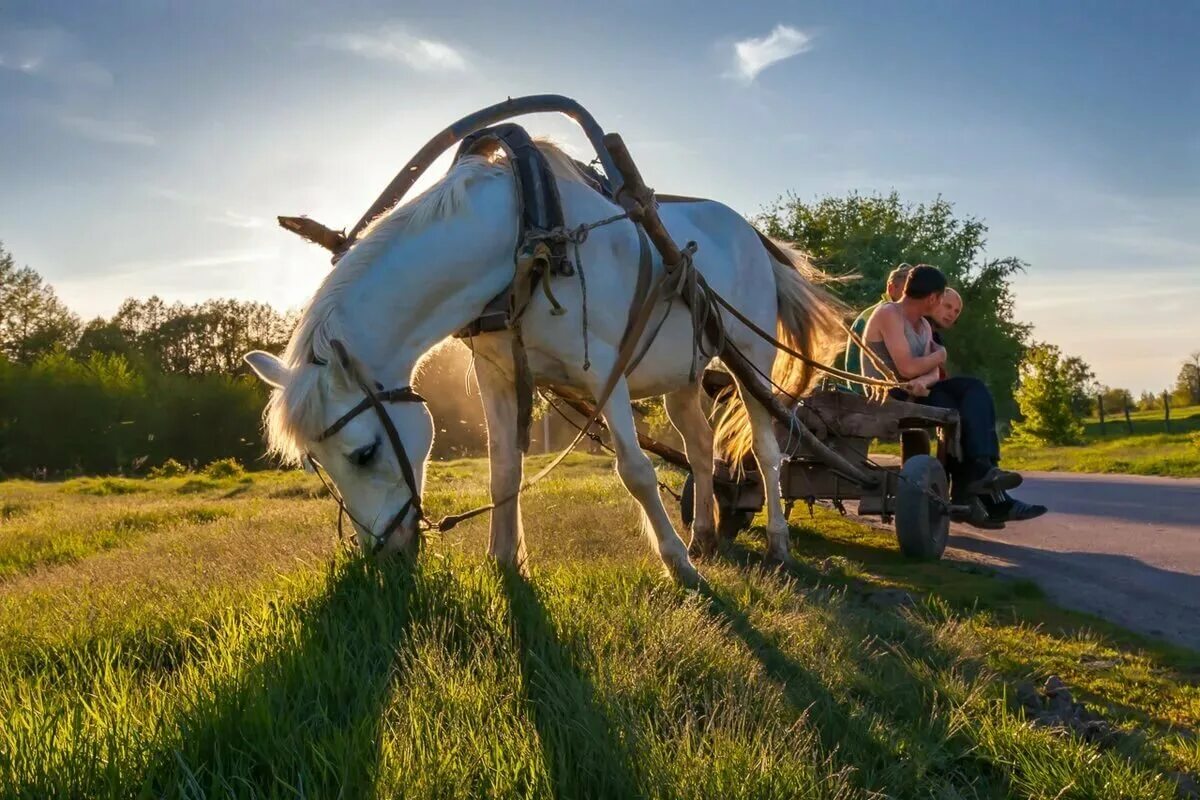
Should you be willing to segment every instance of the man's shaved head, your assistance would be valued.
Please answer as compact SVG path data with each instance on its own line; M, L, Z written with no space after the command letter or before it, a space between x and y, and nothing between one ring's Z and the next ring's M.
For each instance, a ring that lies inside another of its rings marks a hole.
M954 288L947 287L942 296L941 302L930 318L938 329L947 330L953 326L963 310L963 298Z

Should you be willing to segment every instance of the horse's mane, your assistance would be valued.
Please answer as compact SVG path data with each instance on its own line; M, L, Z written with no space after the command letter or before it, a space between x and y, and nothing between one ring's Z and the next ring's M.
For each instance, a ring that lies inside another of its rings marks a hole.
M346 339L340 303L344 288L356 282L400 233L417 233L436 221L469 211L469 187L478 180L511 179L511 171L502 150L464 157L453 164L443 178L421 194L372 222L358 242L351 248L326 277L302 313L282 357L291 374L287 387L273 392L263 416L269 451L288 463L297 463L304 457L303 443L316 437L326 424L327 370L314 363L334 364L336 358L330 341ZM535 142L559 180L587 183L576 162L559 146L547 140ZM353 353L353 343L345 342Z

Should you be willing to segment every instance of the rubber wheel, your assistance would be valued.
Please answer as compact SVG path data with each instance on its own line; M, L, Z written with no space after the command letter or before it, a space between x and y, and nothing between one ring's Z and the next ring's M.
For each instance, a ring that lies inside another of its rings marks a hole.
M919 559L938 559L942 556L948 539L950 519L947 507L948 499L948 482L944 468L937 459L929 455L914 455L902 466L896 492L895 511L895 525L900 550L906 556ZM941 499L940 504L930 493Z
M717 527L718 536L732 541L741 532L749 528L755 515L753 511L737 511L731 508L731 503L721 490L717 489L716 494L717 514L718 518ZM694 519L694 478L690 472L686 478L680 494L680 517L684 525L690 527Z

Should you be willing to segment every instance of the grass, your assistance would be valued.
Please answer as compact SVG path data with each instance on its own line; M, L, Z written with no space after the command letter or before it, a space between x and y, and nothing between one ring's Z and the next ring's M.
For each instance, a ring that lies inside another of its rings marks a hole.
M1172 411L1171 432L1165 433L1161 411L1131 412L1132 435L1122 416L1110 418L1102 429L1097 419L1085 422L1084 442L1081 446L1061 447L1033 447L1011 444L1004 447L1004 465L1013 469L1154 475L1176 477L1200 477L1200 407L1188 407Z
M0 764L0 797L688 797L1171 798L1177 794L1170 773L1200 774L1200 655L1147 642L1099 621L1052 607L1033 584L1003 580L965 564L908 562L889 535L824 512L796 514L791 574L759 569L759 531L744 535L723 558L702 564L710 588L686 592L664 580L637 528L636 511L603 458L575 457L523 501L534 571L529 582L497 568L485 559L486 521L471 521L427 545L418 563L369 564L342 551L333 540L333 507L308 475L280 472L194 483L195 477L136 481L133 492L80 493L78 484L0 483ZM1018 683L1059 674L1082 700L1129 734L1109 748L1027 722L1012 696ZM427 502L432 517L473 504L486 496L486 468L474 460L434 465Z
M1175 477L1200 477L1200 407L1188 407L1172 411L1171 433L1164 432L1161 410L1130 413L1134 433L1130 435L1123 418L1108 421L1103 430L1096 419L1084 421L1084 443L1076 446L1031 446L1010 441L1002 443L1003 466L1010 469L1148 475ZM898 443L875 441L871 452L898 455L900 451Z

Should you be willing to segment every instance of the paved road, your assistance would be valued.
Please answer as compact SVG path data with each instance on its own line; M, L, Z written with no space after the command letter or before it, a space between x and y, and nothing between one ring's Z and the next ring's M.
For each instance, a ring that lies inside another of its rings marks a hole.
M1048 505L1050 513L1034 521L1011 524L1001 531L983 531L963 525L954 525L946 557L985 562L1005 572L1034 580L1060 605L1096 614L1131 629L1200 650L1200 479L1176 479L1130 476L1027 472L1023 486L1015 492L1024 501Z

